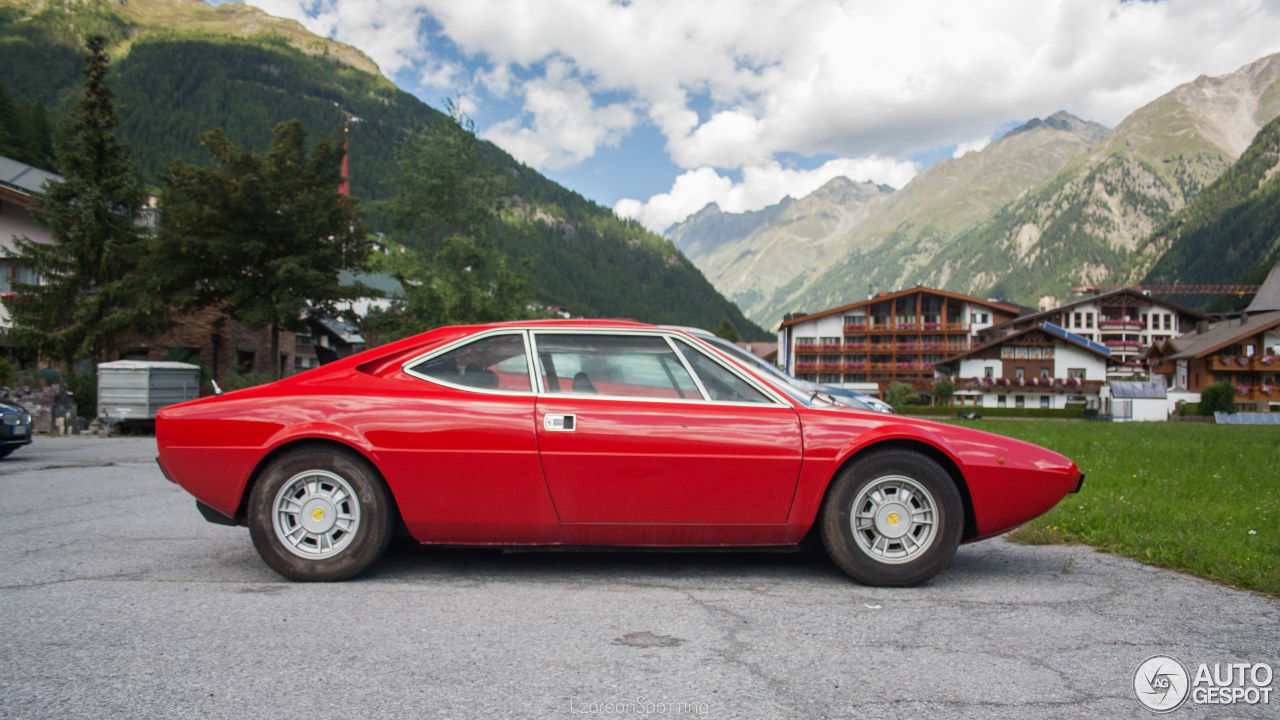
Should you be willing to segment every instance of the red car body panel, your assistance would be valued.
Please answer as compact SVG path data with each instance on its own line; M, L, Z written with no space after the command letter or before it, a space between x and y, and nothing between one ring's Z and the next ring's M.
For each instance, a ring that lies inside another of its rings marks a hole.
M447 342L504 325L441 329L356 355L275 383L164 408L157 415L157 442L164 473L209 507L230 518L238 518L255 471L276 450L301 440L339 442L364 455L384 477L409 531L419 542L445 544L698 546L777 545L797 543L815 522L828 484L851 457L887 442L925 447L963 477L975 526L965 531L969 541L1001 533L1047 511L1080 483L1080 472L1069 459L1034 445L966 428L901 416L833 407L742 405L651 400L623 401L591 396L480 393L444 386L404 373L401 364ZM657 330L647 325L594 321L557 321L510 326ZM579 423L573 433L546 431L542 421L546 413L575 414Z

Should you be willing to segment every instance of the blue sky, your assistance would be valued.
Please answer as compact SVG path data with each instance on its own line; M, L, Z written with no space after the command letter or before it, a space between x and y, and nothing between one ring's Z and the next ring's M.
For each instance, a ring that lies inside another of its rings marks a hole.
M786 196L801 197L838 175L900 187L936 160L979 149L1018 123L1062 110L1112 126L1141 105L1202 74L1219 75L1280 50L1280 8L1264 0L1129 2L1118 0L919 0L889 3L863 0L337 0L253 0L249 3L363 50L401 87L439 108L444 97L459 96L480 134L569 188L659 231L713 201L727 211L757 210Z

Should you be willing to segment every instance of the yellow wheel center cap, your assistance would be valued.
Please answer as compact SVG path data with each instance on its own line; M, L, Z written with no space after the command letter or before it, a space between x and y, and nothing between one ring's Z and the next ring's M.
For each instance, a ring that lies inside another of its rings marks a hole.
M311 512L312 519L318 522L324 520L325 514L322 508L316 507ZM896 524L896 520L893 521L893 523ZM894 517L896 518L896 514Z
M900 520L900 516L894 512L890 512L887 517L887 521L890 525L895 526L899 524Z

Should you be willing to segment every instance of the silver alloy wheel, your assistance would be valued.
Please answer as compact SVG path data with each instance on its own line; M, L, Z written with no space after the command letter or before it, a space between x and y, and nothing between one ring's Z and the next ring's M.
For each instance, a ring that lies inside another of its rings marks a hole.
M287 550L300 557L317 560L332 557L346 548L354 538L360 524L360 504L355 492L349 483L339 475L325 470L310 470L296 475L285 483L277 494L273 506L273 525L277 537Z
M872 559L885 564L903 564L916 559L932 545L936 536L937 504L932 496L922 485L911 478L899 475L890 475L878 478L864 486L853 502L850 517L851 530L859 548Z

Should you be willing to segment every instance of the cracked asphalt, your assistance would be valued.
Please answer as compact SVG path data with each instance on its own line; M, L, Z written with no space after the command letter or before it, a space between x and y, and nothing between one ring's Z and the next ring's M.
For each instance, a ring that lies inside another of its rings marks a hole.
M606 717L813 718L1151 718L1132 695L1133 672L1147 656L1168 653L1188 663L1266 662L1280 670L1280 602L1078 547L1025 547L996 539L961 548L949 570L922 587L890 590L858 586L820 555L799 553L511 553L423 548L399 541L372 571L353 581L328 585L287 583L258 559L245 529L206 524L185 492L161 478L152 439L41 438L0 463L0 718L543 718ZM1174 717L1280 717L1280 699L1267 706L1182 707Z

